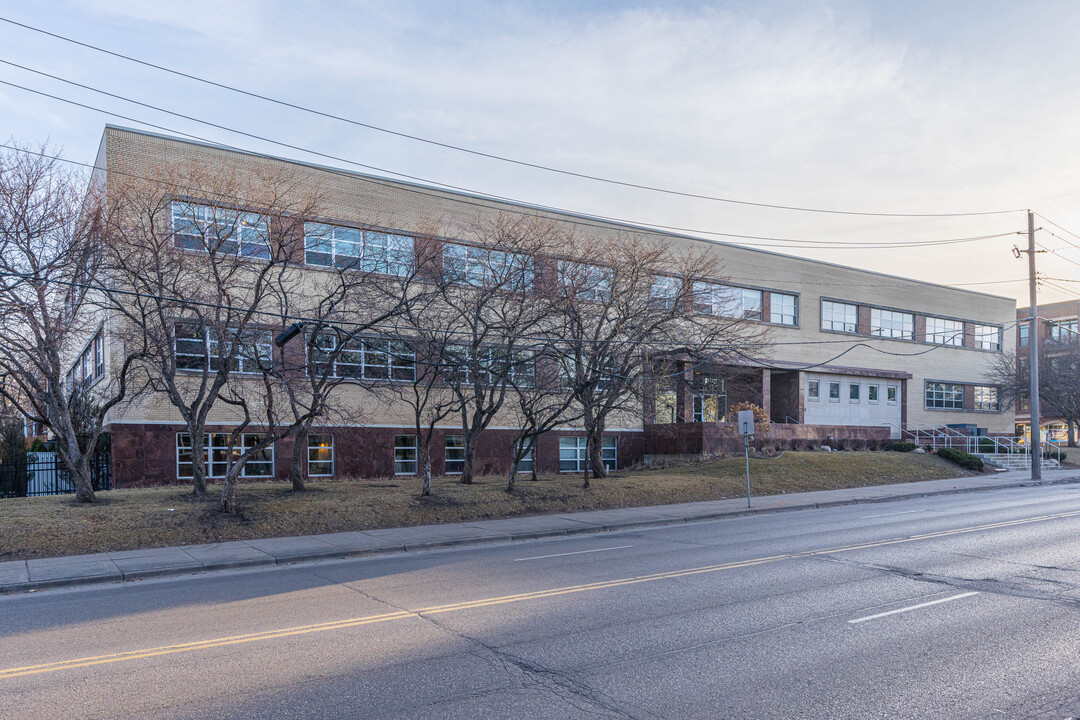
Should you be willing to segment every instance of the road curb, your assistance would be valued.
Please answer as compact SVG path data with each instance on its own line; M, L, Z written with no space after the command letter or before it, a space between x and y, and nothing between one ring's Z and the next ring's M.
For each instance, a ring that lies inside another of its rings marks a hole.
M119 571L105 575L10 583L0 586L0 595L70 587L99 586L150 579L198 575L212 572L292 565L323 561L365 557L393 553L403 553L513 541L578 535L676 525L686 523L815 509L822 509L862 504L869 504L964 493L1080 483L1080 476L1050 480L1026 481L992 486L958 487L941 490L897 494L879 497L829 501L723 511L653 520L630 520L624 523L615 522L594 526L511 532L492 537L456 538L403 543L359 550L322 551L286 556L203 563L201 568L175 567L148 568L127 572Z

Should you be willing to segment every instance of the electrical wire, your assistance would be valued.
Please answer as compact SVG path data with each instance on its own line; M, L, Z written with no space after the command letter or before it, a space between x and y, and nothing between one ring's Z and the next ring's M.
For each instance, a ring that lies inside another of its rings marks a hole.
M587 180L671 195L738 205L792 211L827 214L861 216L923 218L982 216L1023 212L1021 209L972 212L936 213L905 213L853 211L805 207L741 200L675 190L592 175L521 160L468 148L359 121L211 80L113 51L7 18L0 17L4 22L72 44L180 77L291 109L359 127L439 147L520 166Z
M376 167L338 156L271 139L267 137L228 127L100 91L95 91L160 112L254 139L327 159L435 185L457 192L464 193L485 199L567 216L577 216L610 223L684 233L710 235L741 240L769 241L765 242L741 242L737 244L753 247L782 248L792 249L792 245L828 250L886 249L937 246L979 241L1020 234L1018 231L942 240L904 242L860 243L804 240L742 234L705 230L630 220L614 217L580 212L554 206L533 205L510 197L481 193L464 188ZM261 155L238 146L213 141L205 137L171 128L0 79L1 84L89 110L241 153ZM388 180L382 181L375 178L323 167L318 169L364 182L454 202L490 209L490 206L453 196L439 195ZM577 225L609 228L562 216L559 221ZM530 216L536 213L503 208L503 211ZM89 89L93 89L77 83L71 83Z

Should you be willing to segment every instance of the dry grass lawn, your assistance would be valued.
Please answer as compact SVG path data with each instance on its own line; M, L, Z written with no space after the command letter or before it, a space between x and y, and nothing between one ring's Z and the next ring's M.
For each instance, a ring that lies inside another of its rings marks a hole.
M0 500L0 561L7 560L279 536L287 536L552 513L698 501L742 496L745 492L744 463L740 456L697 465L661 470L624 471L596 481L585 491L578 475L545 476L536 482L520 479L515 493L505 492L505 477L485 477L466 487L447 477L433 480L433 497L419 499L419 479L399 477L381 479L311 483L308 493L295 494L283 483L250 483L237 488L239 511L234 517L217 513L213 485L210 500L194 501L187 486L104 491L97 505L80 506L68 496ZM801 453L788 452L776 459L751 459L751 481L754 494L761 495L844 488L964 476L972 474L934 456L888 452Z

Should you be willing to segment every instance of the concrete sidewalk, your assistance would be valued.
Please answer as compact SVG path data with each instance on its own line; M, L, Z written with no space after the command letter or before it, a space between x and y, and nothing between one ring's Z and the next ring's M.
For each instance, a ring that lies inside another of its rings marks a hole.
M1027 470L971 477L760 497L752 499L752 509L747 508L745 498L714 501L434 525L148 549L0 563L0 593L196 573L226 569L273 565L392 552L411 551L476 543L546 537L703 520L742 515L875 502L972 491L1034 485ZM1042 484L1080 483L1080 470L1044 471Z

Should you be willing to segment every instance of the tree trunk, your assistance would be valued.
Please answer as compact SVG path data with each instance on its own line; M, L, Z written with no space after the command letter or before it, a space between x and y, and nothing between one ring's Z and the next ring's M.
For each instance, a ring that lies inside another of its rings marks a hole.
M515 442L513 446L514 449L512 455L508 478L507 492L513 492L515 488L515 484L518 468L518 464L520 460L524 455L523 448L524 438L519 437Z
M467 431L464 437L465 441L465 454L462 475L460 479L460 484L472 484L474 475L474 464L476 448L478 441L478 433L474 431Z
M232 514L236 512L235 499L235 483L236 475L239 474L241 465L234 469L230 468L225 477L222 484L222 492L219 509L223 513Z
M90 473L88 456L82 452L78 444L78 440L73 431L65 432L64 446L60 455L62 461L69 471L75 488L76 501L82 503L96 503L97 499L93 489L92 480Z
M190 432L193 479L193 490L192 495L197 498L205 498L207 494L206 471L205 430Z
M309 429L306 424L300 426L294 435L294 442L290 472L290 480L293 492L302 492L306 490L306 482L308 475L308 443Z
M1070 420L1066 420L1068 437L1067 438L1067 446L1071 448L1076 447L1075 425L1073 420L1069 419Z
M420 459L423 470L423 481L421 497L428 497L431 493L431 465L430 452L428 443L423 443L420 449Z
M602 423L598 423L589 434L587 446L588 456L588 462L591 466L594 477L601 478L607 477L608 473L606 468L603 463L602 447L603 441L603 432L604 428Z
M92 479L89 466L89 456L83 455L78 462L76 471L72 472L72 476L76 490L76 501L82 503L96 503L97 499L93 489Z

